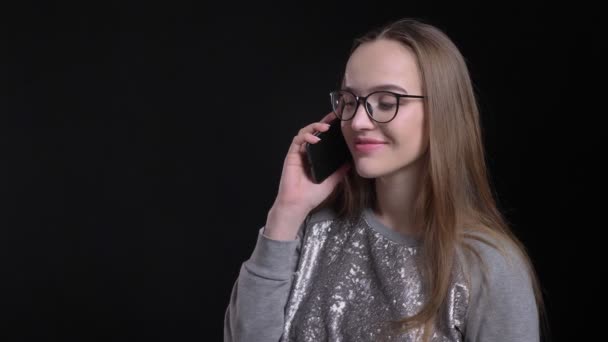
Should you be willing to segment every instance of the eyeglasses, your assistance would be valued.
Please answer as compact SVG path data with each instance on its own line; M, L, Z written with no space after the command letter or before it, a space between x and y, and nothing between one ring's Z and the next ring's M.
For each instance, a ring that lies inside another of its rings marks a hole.
M364 107L369 117L373 120L380 123L385 123L393 120L397 113L399 108L400 98L423 98L426 96L416 95L405 95L387 91L379 91L373 92L365 96L357 96L349 91L343 90L339 90L330 92L330 97L334 113L340 120L347 121L353 118L362 100L364 103Z

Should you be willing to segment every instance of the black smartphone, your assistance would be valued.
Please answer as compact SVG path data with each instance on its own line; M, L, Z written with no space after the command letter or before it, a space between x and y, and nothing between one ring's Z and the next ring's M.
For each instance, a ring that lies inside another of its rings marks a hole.
M335 120L330 123L330 129L324 132L316 132L314 135L319 137L321 140L314 144L306 143L306 149L310 176L314 183L318 184L322 182L346 162L352 161L352 157L341 131L340 120Z

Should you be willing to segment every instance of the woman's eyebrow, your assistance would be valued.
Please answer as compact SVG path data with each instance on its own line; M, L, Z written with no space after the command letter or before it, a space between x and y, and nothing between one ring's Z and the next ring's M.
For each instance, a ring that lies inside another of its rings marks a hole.
M374 86L368 89L370 93L374 91L383 90L387 90L398 91L402 92L406 94L408 93L405 89L397 85L391 84L384 84L380 85ZM356 89L353 87L343 87L344 90L347 90L353 92L357 92L358 89Z

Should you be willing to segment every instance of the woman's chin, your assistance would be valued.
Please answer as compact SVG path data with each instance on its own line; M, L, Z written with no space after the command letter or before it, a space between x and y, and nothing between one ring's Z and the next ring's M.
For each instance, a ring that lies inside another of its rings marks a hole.
M356 170L358 175L363 178L376 178L382 174L381 170L376 167L368 165L357 164L356 166Z

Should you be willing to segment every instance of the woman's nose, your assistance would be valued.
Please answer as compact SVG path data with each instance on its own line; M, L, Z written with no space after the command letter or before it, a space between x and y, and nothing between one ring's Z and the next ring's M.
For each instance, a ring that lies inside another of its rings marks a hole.
M373 128L374 126L373 120L369 117L367 112L365 108L366 103L363 100L357 108L355 112L351 121L351 125L354 130L368 128Z

